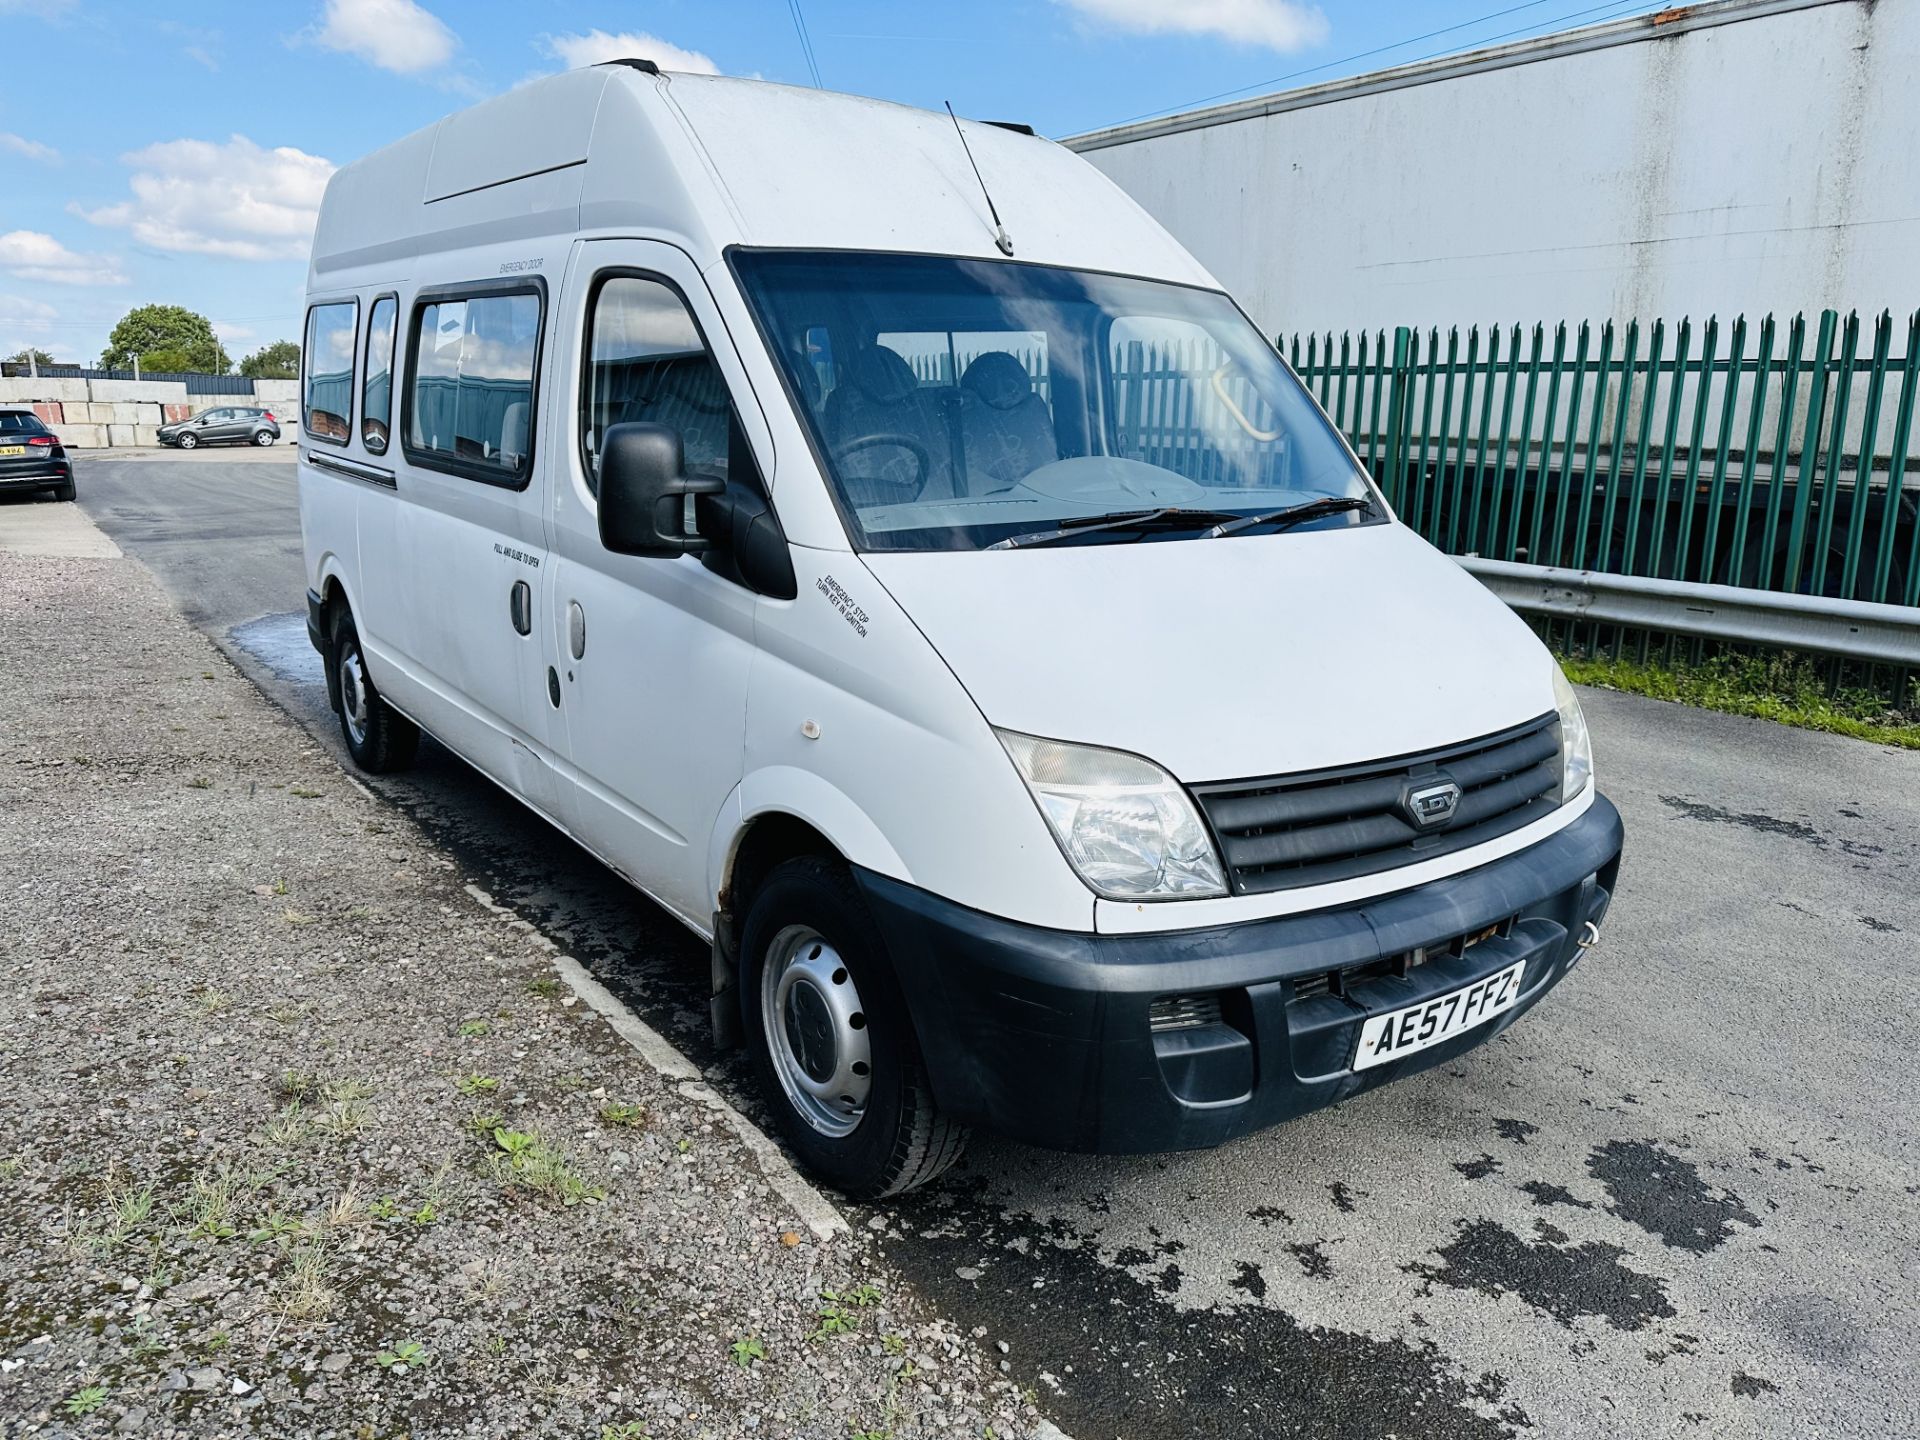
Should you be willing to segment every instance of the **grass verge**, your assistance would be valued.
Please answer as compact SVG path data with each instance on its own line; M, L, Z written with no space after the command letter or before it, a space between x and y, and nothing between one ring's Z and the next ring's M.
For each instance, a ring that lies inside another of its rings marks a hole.
M1560 658L1568 678L1576 684L1595 686L1907 748L1920 750L1920 695L1907 710L1891 707L1885 697L1866 690L1842 688L1832 695L1813 663L1804 656L1720 654L1695 663L1661 663L1564 654Z

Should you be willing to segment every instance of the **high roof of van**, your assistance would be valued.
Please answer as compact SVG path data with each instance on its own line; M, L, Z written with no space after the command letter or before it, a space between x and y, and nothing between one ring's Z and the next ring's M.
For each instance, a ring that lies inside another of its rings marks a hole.
M329 184L314 239L310 285L316 289L355 283L353 271L382 269L407 255L556 233L602 232L666 238L686 248L704 268L731 245L884 250L1000 259L987 202L949 116L886 102L760 81L644 70L629 63L610 63L546 78L460 112L339 170ZM1205 271L1132 200L1090 164L1048 140L968 120L965 137L1014 245L1014 259L1214 285Z

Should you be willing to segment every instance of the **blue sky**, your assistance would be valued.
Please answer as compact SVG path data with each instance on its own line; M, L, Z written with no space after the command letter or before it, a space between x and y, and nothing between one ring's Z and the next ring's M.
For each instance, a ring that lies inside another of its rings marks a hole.
M798 8L822 85L987 118L1022 120L1057 137L1234 94L1257 94L1657 8L1644 0L1321 0L972 0L963 6L906 5L897 0L326 0L199 0L185 7L130 0L0 0L0 33L12 62L0 94L0 356L32 343L64 360L95 361L115 320L135 303L182 303L211 317L234 357L297 332L311 218L330 170L469 103L543 73L617 54L652 54L665 64L806 84L814 80L794 19Z

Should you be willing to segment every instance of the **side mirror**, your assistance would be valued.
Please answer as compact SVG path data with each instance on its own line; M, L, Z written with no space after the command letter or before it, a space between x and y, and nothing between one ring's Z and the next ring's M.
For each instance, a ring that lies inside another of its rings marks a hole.
M679 432L671 427L648 423L623 423L609 427L602 438L599 476L598 523L603 546L614 553L659 558L704 552L712 542L689 529L687 496L722 494L726 483L716 478L688 478L683 472L683 447Z

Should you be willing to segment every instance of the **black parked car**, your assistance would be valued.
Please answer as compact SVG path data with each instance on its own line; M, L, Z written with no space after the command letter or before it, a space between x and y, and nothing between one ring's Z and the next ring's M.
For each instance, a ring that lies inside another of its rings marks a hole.
M71 501L76 496L70 459L58 436L30 409L0 407L0 492L24 490L50 491L56 500Z
M235 406L211 409L189 419L160 427L156 436L162 445L191 449L203 444L231 443L270 446L280 438L281 430L271 411L260 407Z

